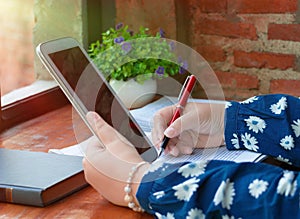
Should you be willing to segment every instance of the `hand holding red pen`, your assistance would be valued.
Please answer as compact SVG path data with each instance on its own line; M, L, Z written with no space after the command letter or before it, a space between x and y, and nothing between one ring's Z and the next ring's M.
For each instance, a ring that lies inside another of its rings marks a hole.
M196 77L193 75L189 76L188 76L178 97L179 101L173 116L170 122L169 121L169 125L173 123L174 121L180 117L185 106L192 91L195 85L196 81ZM161 148L161 152L165 149L170 139L166 136L165 136L162 142Z
M182 154L191 154L194 148L215 147L222 145L224 141L223 137L224 135L224 120L225 104L215 103L208 103L207 101L203 103L187 103L182 114L174 121L171 124L169 123L172 119L177 109L176 105L166 107L160 110L155 114L152 133L152 138L153 142L158 149L160 149L163 140L166 135L169 138L167 146L164 151L174 156L178 156Z

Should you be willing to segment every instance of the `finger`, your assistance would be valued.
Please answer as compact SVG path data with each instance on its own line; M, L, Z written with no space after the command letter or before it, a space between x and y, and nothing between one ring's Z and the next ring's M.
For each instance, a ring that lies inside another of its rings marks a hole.
M120 160L127 162L134 162L142 160L137 151L134 147L128 140L112 127L105 122L97 113L93 112L89 112L88 111L87 116L88 121L96 132L100 140L105 146L108 152L109 151L112 156Z
M180 155L187 154L191 154L193 151L194 147L190 144L187 143L189 142L182 142L184 141L177 139L179 138L174 138L172 139L171 139L166 149L165 148L165 153L168 154L172 155L172 156L176 157Z
M153 128L151 133L152 135L152 140L154 145L158 147L160 146L164 137L164 132L168 125L168 123L171 119L174 111L174 107L173 106L169 106L160 110L154 115L153 120Z
M187 130L191 130L198 129L199 123L198 111L198 110L195 104L188 104L188 106L186 109L179 118L174 121L165 131L164 133L167 137L171 138L175 137L179 135L183 132Z
M156 115L160 115L161 117L165 119L166 123L166 126L168 122L171 121L171 120L176 109L176 106L174 105L171 106L168 106L161 109L156 113Z
M198 140L196 147L199 148L209 148L218 147L224 144L224 139L223 141L222 135L215 134L217 135L201 135L201 136Z
M197 122L194 117L189 114L185 114L177 119L164 131L164 135L170 138L173 138L180 135L185 131L189 130L193 130L195 129L194 125L198 123Z
M186 144L187 143L180 141L182 142L179 142L176 146L178 150L181 155L187 155L192 154L192 153L194 149L195 148L190 145Z
M87 115L87 119L89 123L95 131L97 135L100 139L104 145L108 145L112 143L113 141L120 140L124 141L126 144L130 144L128 141L113 128L109 125L95 112L88 112Z
M185 131L180 135L179 140L176 146L180 152L180 154L191 154L193 151L197 142L198 136L193 132L189 131Z
M165 154L171 154L173 156L178 156L179 152L179 150L177 154L177 149L174 149L174 146L175 148L179 140L178 138L173 138L171 139L170 139L167 146L164 151Z
M109 143L110 141L111 140L106 137L111 135L113 131L109 125L95 112L88 112L86 116L87 119L89 123L92 127L95 132L100 139L105 145ZM110 133L109 135L107 134Z
M170 145L168 148L168 153L173 156L176 157L180 155L180 152L176 146L177 145Z

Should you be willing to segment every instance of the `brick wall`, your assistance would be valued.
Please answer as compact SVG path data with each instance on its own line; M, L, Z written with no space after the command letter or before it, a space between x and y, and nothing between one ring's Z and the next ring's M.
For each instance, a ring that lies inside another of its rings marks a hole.
M221 83L227 99L244 99L253 95L272 93L285 93L300 96L300 9L299 0L166 0L162 1L156 0L134 0L128 1L116 0L116 22L123 22L135 27L145 25L155 30L161 27L166 30L170 38L176 39L182 29L178 28L180 15L185 26L184 31L188 37L187 43L196 50L210 63ZM20 0L6 1L7 9L2 5L3 16L10 19L1 19L2 32L0 35L2 52L0 58L2 64L0 68L3 88L9 84L17 84L12 86L23 86L34 79L32 62L34 53L32 47L32 8L33 0L25 0L31 7L16 7ZM13 23L26 13L30 18L25 25ZM57 24L52 23L51 27L59 29ZM12 64L12 60L17 60L19 64ZM178 9L185 9L178 14ZM43 1L35 1L39 4ZM5 15L4 11L10 12ZM25 12L19 10L30 10Z
M162 5L162 1L151 1L151 5L147 5L148 0L136 0L126 1L117 0L117 21L124 21L136 26L145 25L157 29L157 25L168 30L176 28L174 38L174 32L170 32L169 37L181 41L179 34L184 32L188 39L183 41L200 53L209 63L215 72L222 86L226 99L232 99L241 100L254 95L273 93L285 93L300 96L300 11L299 0L164 0ZM203 93L200 88L199 94Z
M205 0L189 0L189 14L192 19L192 36L190 36L191 45L209 62L216 73L223 87L225 95L227 99L244 99L253 95L272 93L285 93L300 96L300 9L297 0Z

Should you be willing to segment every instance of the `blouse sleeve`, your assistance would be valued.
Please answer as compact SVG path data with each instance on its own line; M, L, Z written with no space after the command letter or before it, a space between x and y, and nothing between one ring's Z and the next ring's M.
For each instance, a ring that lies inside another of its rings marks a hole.
M273 218L284 217L300 218L299 202L300 196L300 172L285 170L279 167L263 163L238 163L217 160L203 161L188 163L174 163L176 164L154 162L148 172L143 178L136 195L139 202L146 212L154 215L158 218L188 218ZM245 149L273 156L293 164L300 166L300 148L300 99L286 95L268 95L255 97L240 103L236 102L230 102L226 110L225 138L228 149Z
M227 105L225 121L225 137L226 145L229 150L245 149L257 152L274 157L280 160L299 167L300 163L300 99L292 96L286 95L275 94L273 95L265 95L253 97L243 102L230 102Z
M173 164L167 163L154 163L148 173L144 176L137 193L136 196L142 208L147 212L156 216L156 218L164 218L171 219L184 218L188 219L197 218L273 218L283 217L300 218L299 204L300 178L298 172L288 171L272 165L261 163L236 163L228 161L223 161L214 160L210 161L201 161L189 163L177 163Z

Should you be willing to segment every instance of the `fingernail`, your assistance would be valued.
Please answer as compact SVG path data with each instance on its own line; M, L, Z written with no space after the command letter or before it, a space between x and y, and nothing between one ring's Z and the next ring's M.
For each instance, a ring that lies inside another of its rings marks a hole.
M88 112L86 116L86 117L89 122L93 122L94 120L94 116L92 112Z
M97 115L93 112L88 112L86 116L88 121L91 123L95 123L97 119Z
M179 152L177 148L176 147L172 147L171 151L170 149L170 154L174 156L175 157L177 157L179 154Z
M174 137L175 131L175 129L171 127L169 127L164 131L164 135L168 137Z
M183 153L186 154L192 154L193 150L193 148L191 147L186 147L185 149L184 147Z

